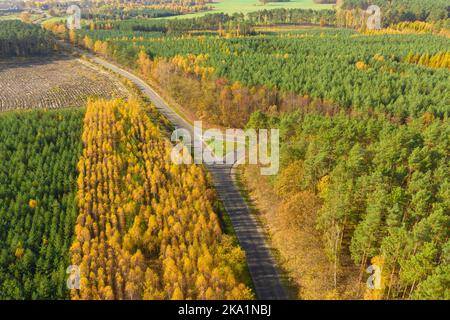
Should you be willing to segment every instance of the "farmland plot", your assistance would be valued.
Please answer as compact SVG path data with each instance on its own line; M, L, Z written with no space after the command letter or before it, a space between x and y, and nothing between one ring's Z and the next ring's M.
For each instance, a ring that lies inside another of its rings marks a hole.
M76 107L85 105L87 97L115 98L128 96L128 92L118 80L112 78L105 72L95 68L82 60L64 56L56 58L36 58L0 60L0 111L15 109L50 108Z

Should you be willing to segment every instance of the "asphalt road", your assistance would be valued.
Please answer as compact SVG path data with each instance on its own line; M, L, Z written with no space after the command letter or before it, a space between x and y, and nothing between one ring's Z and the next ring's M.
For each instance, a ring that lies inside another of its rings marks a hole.
M241 195L235 181L235 170L234 166L228 165L206 165L206 167L212 175L214 184L229 216L237 236L240 245L245 252L250 274L255 287L257 298L263 300L280 300L288 298L286 293L281 283L279 274L277 270L275 262L270 250L267 246L265 237L262 229L251 213L245 201ZM127 71L102 59L91 55L87 55L92 61L130 80L150 99L160 112L168 118L176 128L184 128L193 134L193 127L179 115L173 111L167 103L144 81Z

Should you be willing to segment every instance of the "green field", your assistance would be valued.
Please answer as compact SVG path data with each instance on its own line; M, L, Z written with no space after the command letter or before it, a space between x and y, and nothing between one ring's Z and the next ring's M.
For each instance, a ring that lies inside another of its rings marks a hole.
M16 14L2 15L0 17L0 21L13 20L21 20L20 15L15 13ZM30 17L30 21L33 22L37 20L42 19L44 16L41 14L32 14Z
M0 15L0 21L7 20L20 20L20 18L18 14L11 14L9 15Z
M314 0L292 0L289 2L268 3L264 5L258 0L223 0L213 4L209 5L213 7L213 10L193 14L189 14L181 16L181 18L190 18L195 17L202 16L208 13L223 13L232 14L238 12L246 14L252 12L267 9L267 10L279 8L285 8L289 9L291 8L314 9L330 9L334 5L326 4L317 4L312 1ZM180 16L175 16L168 19L180 18Z
M292 9L296 8L309 9L330 9L334 6L330 4L318 4L311 0L292 0L289 2L268 3L264 5L258 0L221 0L216 2L218 3L208 4L214 9L207 11L190 14L169 17L155 18L158 19L181 19L198 17L213 13L225 13L227 14L242 13L246 14L250 12L260 11L265 9L268 10L280 8ZM13 14L15 15L0 16L0 20L20 19L19 14ZM67 19L64 17L52 17L54 18L44 20L47 22L55 22ZM31 20L33 21L42 17L42 15L32 15Z

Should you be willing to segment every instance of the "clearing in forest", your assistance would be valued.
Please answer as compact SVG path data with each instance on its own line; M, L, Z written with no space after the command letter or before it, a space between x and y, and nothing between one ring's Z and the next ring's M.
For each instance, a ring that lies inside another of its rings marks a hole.
M258 0L219 0L207 5L212 7L212 10L178 16L174 16L167 19L178 19L198 17L213 13L223 13L230 14L241 13L245 14L252 12L263 10L269 10L282 8L287 9L294 9L298 8L303 9L331 9L333 5L331 4L320 4L316 3L312 0L294 0L282 2L268 2L265 4Z
M128 96L128 90L117 80L112 78L107 72L94 68L85 61L67 56L60 56L45 58L32 58L0 60L0 111L16 109L77 107L85 105L88 97L114 98Z

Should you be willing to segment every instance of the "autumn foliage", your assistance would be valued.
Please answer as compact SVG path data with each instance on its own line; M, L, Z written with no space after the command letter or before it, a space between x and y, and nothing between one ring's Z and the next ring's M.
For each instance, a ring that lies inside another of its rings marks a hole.
M436 69L441 68L445 68L450 69L450 52L440 52L440 53L429 55L431 54L414 54L410 53L407 57L403 60L408 63L420 65L425 66Z
M70 250L72 263L81 267L81 291L72 293L72 299L233 299L252 298L251 290L239 281L244 268L244 252L234 245L230 237L222 233L219 220L214 210L207 177L200 166L178 166L171 163L169 144L165 141L140 104L133 100L126 102L122 100L106 101L90 101L87 107L82 138L84 146L83 154L78 164L79 173L77 198L79 211L75 229L75 240Z

